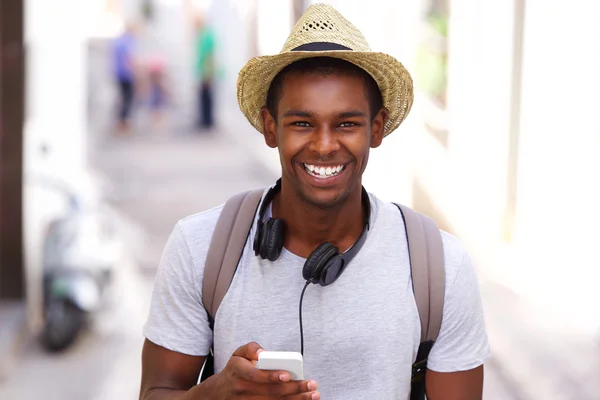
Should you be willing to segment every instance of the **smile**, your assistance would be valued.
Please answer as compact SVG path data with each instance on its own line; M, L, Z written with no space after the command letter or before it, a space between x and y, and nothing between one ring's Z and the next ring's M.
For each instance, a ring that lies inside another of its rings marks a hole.
M344 169L346 165L342 164L335 166L326 166L328 167L307 164L303 164L305 171L312 176L317 178L324 179L333 177L341 173Z

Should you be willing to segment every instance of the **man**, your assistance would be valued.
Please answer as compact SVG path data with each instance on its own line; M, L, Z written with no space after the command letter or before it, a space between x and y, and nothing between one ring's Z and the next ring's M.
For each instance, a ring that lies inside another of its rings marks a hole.
M215 63L215 35L213 29L205 21L203 15L198 15L196 21L196 40L195 44L196 62L195 66L198 89L197 93L198 105L198 119L197 124L199 129L211 129L214 123L213 98Z
M181 399L409 399L411 369L420 341L420 324L412 287L407 243L402 217L397 207L363 191L361 179L368 162L370 148L376 148L406 117L413 102L412 79L401 63L388 55L371 52L361 33L329 5L311 5L296 26L279 55L254 58L241 70L238 82L238 99L243 113L264 136L267 145L279 150L282 174L276 187L266 192L229 289L220 306L213 330L203 303L202 286L206 254L222 206L179 221L170 238L158 270L149 319L145 327L141 397L146 400ZM458 240L443 231L446 283L443 322L439 336L430 354L426 381L428 400L474 400L482 398L483 364L489 352L478 285L471 259ZM332 285L309 287L303 295L302 337L298 328L299 297L309 270L332 248L326 242L355 255ZM305 381L291 381L289 373L256 369L259 350L298 351L303 349ZM214 348L215 374L197 385L198 375L210 348Z
M135 93L135 60L134 56L135 40L135 26L130 22L126 27L124 32L116 39L113 45L113 70L118 86L120 97L120 105L118 118L119 124L118 128L120 133L125 133L129 131L130 125L131 112Z

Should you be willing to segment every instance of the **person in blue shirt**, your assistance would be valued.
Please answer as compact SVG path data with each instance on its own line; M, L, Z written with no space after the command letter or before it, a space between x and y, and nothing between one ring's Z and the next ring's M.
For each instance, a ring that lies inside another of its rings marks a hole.
M123 34L118 37L113 44L112 52L113 72L118 85L120 97L120 104L118 116L119 127L119 131L123 133L129 131L131 114L135 91L135 62L134 58L135 40L135 26L132 24L128 24Z
M203 15L197 15L195 22L196 31L195 52L195 70L198 88L198 117L197 124L198 128L209 130L214 126L214 114L213 97L215 74L215 61L216 41L214 29L205 20Z

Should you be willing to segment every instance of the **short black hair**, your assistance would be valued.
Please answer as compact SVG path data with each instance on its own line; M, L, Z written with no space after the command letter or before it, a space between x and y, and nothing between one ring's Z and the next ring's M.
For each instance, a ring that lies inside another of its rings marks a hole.
M381 92L377 84L370 74L361 68L347 61L341 59L330 57L313 57L299 60L287 66L279 72L273 80L268 91L266 105L272 117L276 120L278 104L282 95L283 82L286 76L291 73L312 74L328 75L335 74L341 74L353 76L358 76L363 78L365 85L366 96L369 102L371 119L375 118L383 104Z

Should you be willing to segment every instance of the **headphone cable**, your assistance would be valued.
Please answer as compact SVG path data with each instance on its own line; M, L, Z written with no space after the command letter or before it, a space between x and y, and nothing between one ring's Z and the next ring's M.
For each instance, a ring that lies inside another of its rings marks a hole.
M304 348L303 327L302 322L302 305L304 294L307 288L311 282L307 281L302 291L300 299L299 310L299 317L300 329L301 347L301 351L302 356L304 356L303 352Z

